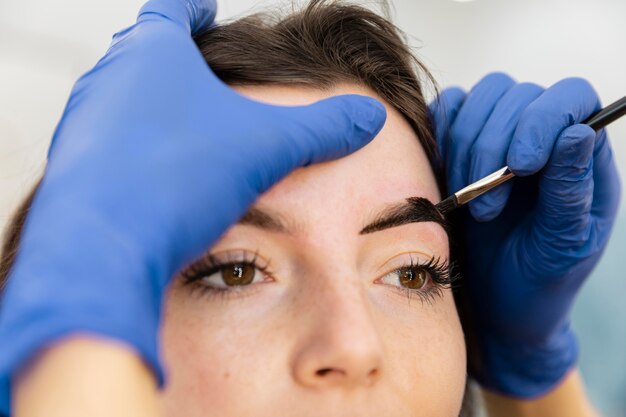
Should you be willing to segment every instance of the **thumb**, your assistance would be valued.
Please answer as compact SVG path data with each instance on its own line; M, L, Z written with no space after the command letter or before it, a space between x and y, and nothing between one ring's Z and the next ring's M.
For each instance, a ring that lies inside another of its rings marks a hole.
M534 222L537 232L536 247L543 248L544 252L552 254L564 252L559 257L564 258L565 253L572 254L594 249L596 240L593 234L591 213L594 183L593 176L593 152L596 133L588 126L578 124L565 129L557 140L551 156L541 175L537 211Z
M194 34L210 26L213 22L216 14L217 8L216 0L149 0L141 9L137 18L137 22L149 19L154 19L170 21L182 27L192 34Z
M338 158L353 152L370 142L382 128L386 119L386 111L382 103L373 98L359 95L344 95L328 98L307 106L287 107L279 108L286 114L280 115L289 121L285 126L287 130L285 135L290 145L295 147L292 161L296 167Z

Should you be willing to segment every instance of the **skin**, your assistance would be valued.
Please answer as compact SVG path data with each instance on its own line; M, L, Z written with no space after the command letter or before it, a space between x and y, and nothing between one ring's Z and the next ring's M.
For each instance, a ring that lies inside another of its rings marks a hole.
M66 338L43 350L33 359L32 363L24 367L14 383L12 416L19 417L112 417L161 417L155 380L152 372L131 347L120 342L88 334L79 333Z
M367 234L358 234L379 210L413 196L425 197L434 203L440 200L433 173L415 133L397 111L388 106L386 126L369 145L346 158L297 170L260 197L254 207L280 216L291 232L268 231L248 224L233 225L210 251L214 254L229 252L239 261L243 249L269 268L259 281L232 293L207 294L178 278L173 281L167 298L163 326L163 354L170 381L161 398L165 416L261 416L265 415L332 416L457 416L463 399L466 364L464 339L451 291L447 288L427 301L417 296L407 297L398 281L376 281L411 260L425 262L432 257L448 258L448 239L443 227L433 222L413 223ZM239 92L256 100L283 105L303 105L337 94L353 93L378 97L371 90L355 85L341 85L325 91L289 86L239 87Z
M504 396L486 390L482 391L485 407L489 416L526 417L557 417L561 416L576 417L599 417L600 415L589 400L581 375L577 370L572 370L556 388L544 396L531 400L522 400Z
M388 108L388 122L372 144L344 159L296 171L258 200L257 207L271 208L296 221L301 233L290 236L256 230L253 226L239 225L232 227L212 251L236 245L238 249L249 246L270 258L274 280L257 285L266 286L241 297L208 299L175 280L166 301L161 348L170 375L165 390L158 392L152 372L129 345L88 334L76 334L58 341L34 357L14 379L13 401L15 417L122 416L257 416L270 415L369 416L456 416L459 410L465 376L465 352L462 334L449 290L431 304L403 296L374 281L382 274L377 268L397 252L418 251L446 254L448 243L442 228L434 223L411 224L366 235L358 234L370 214L386 203L421 194L433 201L440 199L423 152L408 126L394 110ZM596 417L577 370L572 372L552 391L537 399L521 400L482 391L489 417ZM281 87L247 88L240 91L258 99L287 104L312 101L337 92L373 93L356 86L343 86L327 92ZM331 370L319 376L315 371L321 368Z

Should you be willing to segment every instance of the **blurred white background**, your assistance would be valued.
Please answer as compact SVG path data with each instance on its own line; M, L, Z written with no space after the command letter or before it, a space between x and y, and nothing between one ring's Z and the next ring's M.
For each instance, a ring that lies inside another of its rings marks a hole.
M496 70L508 72L518 80L531 81L547 86L564 77L581 76L591 81L606 105L626 94L626 0L477 0L466 2L447 0L394 0L394 21L408 34L419 55L433 72L441 86L456 84L468 89L487 73ZM42 171L48 144L74 81L94 64L106 50L113 33L133 22L143 0L0 0L0 224L4 225L15 206ZM626 303L621 300L626 294L626 258L622 254L626 246L626 208L622 206L617 226L605 257L585 288L575 308L574 321L580 335L582 351L581 366L593 398L607 416L626 416ZM218 20L237 16L277 2L269 0L219 0ZM626 117L608 128L623 179L626 174Z

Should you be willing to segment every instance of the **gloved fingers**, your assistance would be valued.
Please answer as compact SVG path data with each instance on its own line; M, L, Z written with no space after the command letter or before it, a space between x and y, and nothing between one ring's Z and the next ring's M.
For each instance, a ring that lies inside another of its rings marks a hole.
M589 126L578 124L567 128L558 136L549 160L542 173L539 184L539 196L533 226L534 246L549 257L551 250L572 251L588 243L592 231L591 212L594 190L594 179L593 175L594 165L593 156L596 134Z
M439 153L443 161L447 161L447 143L450 126L452 126L455 120L459 110L463 103L467 95L465 91L458 87L449 87L442 91L429 105L429 109Z
M527 107L521 117L514 135L507 157L507 164L516 175L526 176L537 172L545 166L551 154L555 142L563 130L569 126L583 121L595 111L600 108L600 103L597 95L593 88L586 80L578 78L570 78L559 81L549 88L539 97Z
M497 103L493 111L472 147L470 156L469 183L477 181L506 165L506 157L516 127L523 110L541 94L544 89L536 84L528 83L520 83L508 90ZM477 221L488 221L493 219L502 211L509 197L512 184L507 182L479 197L469 203L470 212Z
M596 144L594 150L594 164L593 168L594 184L594 191L592 209L592 214L597 221L599 229L609 231L615 219L621 195L621 182L609 140L605 129L601 129L597 134L596 139Z
M137 23L150 19L154 19L172 22L182 27L190 33L194 34L209 27L213 23L217 10L216 0L149 0L141 9L138 15Z
M386 110L382 104L374 98L353 94L333 97L319 101L311 105L292 108L292 117L297 117L298 130L289 135L299 139L293 142L299 144L301 152L298 165L305 165L337 158L353 152L371 141L382 128L386 119Z
M271 130L268 142L272 144L264 149L269 160L267 164L259 164L265 172L255 171L255 176L259 181L255 186L260 193L264 191L295 168L344 156L355 151L370 142L382 128L386 119L386 111L383 105L374 98L352 94L328 98L306 106L277 106L260 104L259 111L267 111L267 117L274 121L265 130Z
M473 87L464 102L450 130L449 141L447 145L447 172L449 191L455 192L468 185L469 166L470 160L469 155L472 146L499 100L514 84L514 80L507 75L500 73L493 73L486 76Z

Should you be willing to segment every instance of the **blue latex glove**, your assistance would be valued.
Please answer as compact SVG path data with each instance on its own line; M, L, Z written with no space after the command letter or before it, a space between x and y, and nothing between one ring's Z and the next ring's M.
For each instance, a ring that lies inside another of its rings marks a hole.
M11 273L0 316L0 412L9 413L9 380L21 364L45 345L75 331L88 332L122 341L139 352L155 372L161 385L165 379L157 356L157 332L163 291L174 272L208 248L262 193L296 167L343 156L368 143L382 127L386 114L383 106L374 99L358 96L334 97L309 106L293 107L271 106L247 99L222 84L209 69L189 34L211 25L215 12L215 1L152 0L144 6L135 25L115 35L111 47L95 68L78 80L53 138L46 173L27 220L18 257Z
M473 201L455 216L464 230L460 241L465 257L466 293L463 302L469 325L468 338L471 355L469 362L471 375L486 388L517 397L530 398L544 394L556 386L576 363L578 353L576 339L570 324L570 309L579 289L598 261L607 243L615 219L620 197L620 182L606 133L602 129L597 135L589 126L578 124L601 108L597 95L586 81L579 79L566 79L545 90L537 85L514 82L508 75L489 74L467 94L457 88L446 89L430 107L436 124L437 139L446 163L449 191L453 192L506 165L519 177Z

